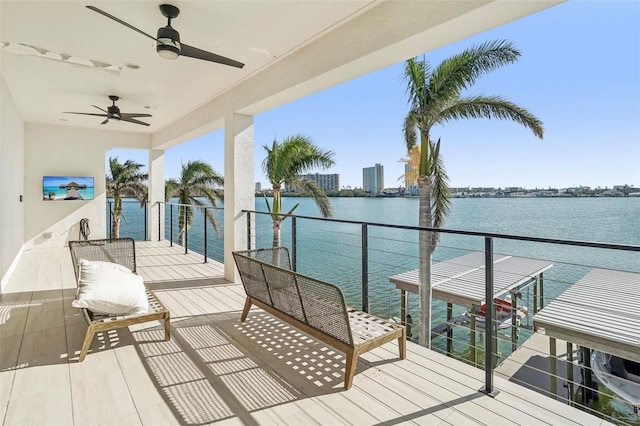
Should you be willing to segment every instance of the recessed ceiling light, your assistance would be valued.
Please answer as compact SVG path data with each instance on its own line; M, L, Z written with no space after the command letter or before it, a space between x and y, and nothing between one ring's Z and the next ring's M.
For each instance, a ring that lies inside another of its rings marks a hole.
M143 108L154 110L157 109L157 106L154 106L148 105Z
M64 121L65 122L69 120L65 118L64 118L60 118L59 121Z

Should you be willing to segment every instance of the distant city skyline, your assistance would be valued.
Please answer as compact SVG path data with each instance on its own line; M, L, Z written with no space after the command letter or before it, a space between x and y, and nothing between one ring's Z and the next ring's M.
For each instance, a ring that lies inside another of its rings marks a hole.
M482 77L467 94L492 94L501 95L528 109L544 122L545 138L541 142L520 125L492 120L466 120L435 127L431 136L442 139L442 152L452 187L496 187L517 186L525 188L608 187L625 184L640 187L640 13L640 1L568 1L519 20L427 53L426 57L433 66L472 45L495 39L509 39L522 53L519 62ZM398 161L406 156L406 148L402 138L402 123L407 111L407 98L402 78L402 62L282 106L254 117L255 154L254 178L265 190L270 186L261 168L265 153L263 146L287 136L299 133L307 135L321 148L334 151L335 166L326 170L313 170L309 172L340 174L341 186L361 187L363 168L379 162L386 169L384 187L404 186L404 163ZM224 131L220 130L167 150L165 156L165 177L177 177L182 163L196 158L211 164L217 172L224 174ZM106 156L117 156L123 161L130 158L143 164L148 162L146 151L112 150Z

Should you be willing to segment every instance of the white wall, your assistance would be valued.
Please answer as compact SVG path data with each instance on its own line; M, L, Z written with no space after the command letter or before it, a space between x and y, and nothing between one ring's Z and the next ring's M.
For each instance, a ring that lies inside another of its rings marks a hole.
M23 246L24 224L24 203L20 202L20 195L24 193L23 171L24 157L24 123L3 77L0 72L0 294L5 285L22 252Z
M84 129L62 126L42 125L27 123L25 127L24 182L24 215L25 219L24 232L25 249L45 247L62 247L70 240L79 239L79 223L82 218L89 218L90 239L106 238L106 226L105 154L108 150L116 147L139 148L149 149L151 139L150 135L144 134ZM94 201L43 201L42 180L43 176L94 176Z

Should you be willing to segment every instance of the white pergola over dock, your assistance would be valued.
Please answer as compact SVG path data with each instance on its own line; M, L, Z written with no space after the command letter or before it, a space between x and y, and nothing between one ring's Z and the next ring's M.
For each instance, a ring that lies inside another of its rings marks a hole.
M550 362L552 389L555 389L557 365L556 356L556 339L566 340L568 353L572 352L571 345L576 344L583 347L585 360L590 360L591 349L608 353L615 356L640 362L640 314L638 310L640 298L640 273L602 269L594 269L562 293L534 316L534 327L549 336ZM585 386L591 389L591 370L587 368L585 372ZM573 369L568 369L569 376L566 381L573 387ZM583 403L588 403L591 391L583 392ZM574 362L569 358L566 362Z
M640 273L600 269L594 269L562 293L534 316L534 324L538 329L543 328L546 335L624 358L640 362Z
M448 351L452 340L450 325L452 318L452 305L456 304L470 308L472 313L485 301L485 252L473 252L472 253L434 264L432 268L432 298L447 301L447 323ZM537 302L538 286L542 297L543 289L543 273L552 267L554 263L543 260L497 254L493 256L494 298L509 292L515 292L524 286L535 283L534 292L534 298ZM419 293L419 270L415 269L391 276L390 280L401 292L401 317L404 322L406 318L408 292ZM471 340L475 341L475 315L471 314ZM475 362L475 351L472 351L472 361ZM538 304L534 303L534 312ZM514 318L513 327L517 327ZM515 340L515 332L511 336Z
M446 261L435 263L432 268L432 286L433 298L459 305L468 307L479 306L485 301L485 252L473 252L466 255L454 258ZM536 259L495 254L493 258L494 268L494 298L541 277L544 272L554 265L550 262ZM401 291L404 300L407 292L418 293L419 269L409 271L391 276L390 281Z

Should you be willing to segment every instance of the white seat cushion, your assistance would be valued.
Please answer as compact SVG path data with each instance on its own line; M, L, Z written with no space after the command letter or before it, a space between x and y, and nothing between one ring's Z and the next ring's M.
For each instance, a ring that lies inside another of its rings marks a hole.
M72 302L72 306L78 308L86 308L96 313L122 315L133 315L146 313L149 308L143 278L135 274L127 268L119 264L113 263L79 259L78 289L76 299Z

